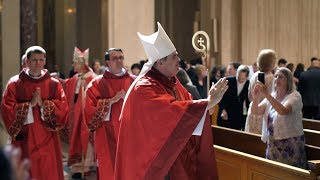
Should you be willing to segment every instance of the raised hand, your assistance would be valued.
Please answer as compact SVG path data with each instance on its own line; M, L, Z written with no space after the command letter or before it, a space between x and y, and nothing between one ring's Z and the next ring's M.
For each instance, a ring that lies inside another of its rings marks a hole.
M253 93L254 97L252 98L259 98L261 96L265 98L268 93L268 91L266 85L262 84L264 83L258 82L257 82L254 87L254 89Z
M221 78L217 83L212 85L209 91L209 94L207 99L209 100L208 105L208 109L210 109L214 107L214 105L220 102L225 92L227 91L228 87L228 80L227 82L226 78Z

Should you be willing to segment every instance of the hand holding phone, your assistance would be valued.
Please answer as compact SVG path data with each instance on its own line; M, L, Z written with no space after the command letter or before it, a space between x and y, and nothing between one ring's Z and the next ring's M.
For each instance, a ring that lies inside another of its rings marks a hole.
M258 75L258 79L261 83L265 84L265 74L263 72L259 72Z

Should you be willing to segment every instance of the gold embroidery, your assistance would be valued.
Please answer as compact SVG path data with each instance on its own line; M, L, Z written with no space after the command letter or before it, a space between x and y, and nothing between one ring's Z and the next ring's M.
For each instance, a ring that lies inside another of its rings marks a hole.
M18 135L21 130L24 123L27 117L29 108L29 102L24 102L26 103L21 103L17 105L15 116L15 119L8 131L11 136L15 139L17 135Z
M45 100L43 103L43 112L44 122L44 126L50 130L55 131L60 129L64 127L57 123L55 112L55 105L52 101L48 100Z
M98 109L92 119L87 125L87 126L90 131L93 131L100 127L102 124L103 119L105 118L110 107L110 99L99 99L97 104L98 108Z

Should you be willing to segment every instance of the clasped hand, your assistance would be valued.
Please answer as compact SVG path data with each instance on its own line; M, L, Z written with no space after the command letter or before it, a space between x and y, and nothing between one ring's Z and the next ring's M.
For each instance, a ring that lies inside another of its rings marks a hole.
M207 97L208 103L208 109L215 107L213 106L220 102L225 92L227 91L228 87L228 80L225 79L227 78L221 78L217 83L212 85L209 91L208 98Z
M40 87L37 87L34 93L33 94L31 102L31 107L33 107L37 105L39 105L41 107L43 103L43 101L41 97L41 91Z
M121 99L124 99L126 94L126 93L123 89L117 93L113 98L112 96L110 103L113 104L117 102Z
M109 99L100 99L99 98L98 103L102 103L109 102L110 104L111 105L117 102L122 98L123 99L125 98L126 92L124 90L120 90L122 91L117 92L117 94L113 97L108 100Z

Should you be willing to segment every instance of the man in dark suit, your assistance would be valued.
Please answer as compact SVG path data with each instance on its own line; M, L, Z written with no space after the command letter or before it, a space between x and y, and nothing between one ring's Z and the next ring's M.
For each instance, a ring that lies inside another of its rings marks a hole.
M249 106L248 92L249 82L248 78L249 70L248 66L240 65L237 71L237 75L233 76L227 77L229 87L227 91L224 95L220 103L219 104L218 125L221 126L232 128L232 129L243 130L245 126L246 117L246 113Z
M299 81L298 91L299 91L302 97L303 103L303 117L305 118L312 119L316 119L320 120L320 118L318 114L319 113L320 99L320 60L312 57L311 61L312 67L311 65L310 69L302 73L301 73Z

